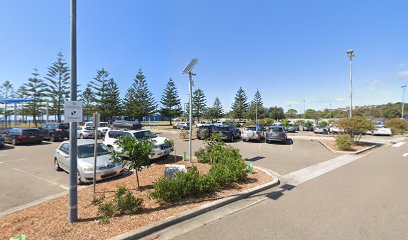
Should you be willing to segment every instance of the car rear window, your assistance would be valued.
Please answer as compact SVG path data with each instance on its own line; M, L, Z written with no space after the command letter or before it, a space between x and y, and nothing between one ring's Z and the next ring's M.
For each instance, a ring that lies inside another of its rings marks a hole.
M153 138L158 137L155 134L149 131L142 131L140 132L134 132L133 134L136 139L140 139Z
M69 129L69 124L59 124L58 128L63 129Z
M272 128L268 131L273 132L283 132L283 128L279 128L275 127L273 128Z
M256 131L256 127L246 127L245 126L244 131Z
M36 129L27 129L29 130L24 130L22 131L22 135L39 135L40 133L40 131Z

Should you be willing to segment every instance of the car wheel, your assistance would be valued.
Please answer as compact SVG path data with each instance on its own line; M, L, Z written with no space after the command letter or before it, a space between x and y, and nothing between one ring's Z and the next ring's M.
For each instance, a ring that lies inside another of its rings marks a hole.
M59 164L57 159L55 157L54 162L54 167L56 171L61 171L62 170Z
M84 139L84 138L83 134L80 134L79 138L80 136L80 139Z
M55 139L54 134L50 134L49 136L49 140L52 142L55 142Z
M15 146L17 145L17 143L16 139L12 139L12 145Z

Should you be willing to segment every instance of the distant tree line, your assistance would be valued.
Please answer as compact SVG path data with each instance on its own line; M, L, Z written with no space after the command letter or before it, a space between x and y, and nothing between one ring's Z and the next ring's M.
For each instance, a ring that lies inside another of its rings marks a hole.
M147 81L142 69L139 69L131 85L122 99L120 96L120 92L116 82L107 69L103 68L96 71L96 75L83 89L79 88L79 100L83 101L85 121L97 110L101 115L101 121L108 121L120 116L125 116L131 119L138 119L158 113L163 117L169 118L171 125L172 119L183 115L183 107L175 83L171 77L168 81L160 100L161 108L149 90ZM30 116L36 125L39 117L45 114L45 102L49 102L49 114L55 116L56 121L61 122L65 102L70 96L70 69L61 52L59 52L55 61L48 67L45 75L41 77L38 69L34 68L31 75L24 84L15 89L10 81L6 81L0 84L0 96L32 99L35 101L22 104L17 113L23 117ZM193 118L198 121L202 119L214 120L224 117L238 119L272 119L279 120L289 118L305 118L317 120L323 118L343 118L348 116L347 110L335 109L326 109L318 111L309 108L304 113L300 114L294 109L289 109L285 113L282 107L274 106L265 108L261 94L258 89L250 102L244 89L240 86L236 94L230 111L225 113L220 100L217 96L211 107L207 105L207 100L203 90L199 88L194 91L192 96ZM401 103L389 103L384 105L375 106L359 107L353 110L353 115L369 118L382 118L389 119L401 117ZM188 115L190 106L186 105L184 109L184 116ZM8 110L5 115L12 115L12 111ZM408 103L404 111L408 113ZM0 113L4 114L1 108Z

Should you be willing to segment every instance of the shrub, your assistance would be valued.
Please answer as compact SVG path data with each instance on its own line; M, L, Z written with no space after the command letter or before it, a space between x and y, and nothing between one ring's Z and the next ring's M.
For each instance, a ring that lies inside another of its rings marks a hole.
M195 152L195 155L200 163L206 163L213 164L217 163L222 160L229 159L242 159L242 157L239 152L239 149L234 148L221 141L220 140L218 135L214 135L209 138L206 142L207 147L206 145L204 148L200 148L199 150Z
M337 135L335 141L336 145L339 150L344 151L351 150L351 147L353 143L352 137L351 139L348 135Z
M123 214L130 215L138 213L142 210L143 204L143 200L134 196L132 192L125 187L118 187L117 192L112 200L107 202L103 202L104 198L95 198L92 203L97 202L98 205L98 215L101 216L99 223L104 224L109 223L109 218L114 216ZM99 199L97 201L95 199Z
M275 121L274 120L274 119L269 118L265 118L260 120L259 119L259 123L265 125L265 126L269 126L273 125Z
M221 162L213 165L209 172L209 174L219 186L236 182L242 181L246 179L248 173L247 168L245 162L241 159L236 160L232 159L226 159Z
M373 126L372 122L363 117L354 117L350 119L346 118L341 120L337 123L339 127L344 129L346 133L348 133L352 139L358 143L362 135L369 131L373 130Z
M91 203L93 204L91 205L97 206L102 203L105 198L105 195L100 195L102 196L93 198Z
M184 129L182 129L179 134L180 138L183 139L187 139L189 134L189 131Z
M386 122L385 123L386 126L390 128L391 128L393 134L404 134L407 130L408 132L408 121L403 119L395 118L393 119L391 119Z
M328 126L328 122L324 121L322 121L321 120L320 125L325 127Z

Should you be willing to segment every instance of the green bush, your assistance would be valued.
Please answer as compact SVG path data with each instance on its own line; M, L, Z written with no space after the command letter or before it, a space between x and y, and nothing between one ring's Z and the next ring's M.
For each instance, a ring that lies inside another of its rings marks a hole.
M406 134L404 133L408 131L408 121L403 119L395 118L393 119L391 119L386 122L385 121L385 125L390 128L391 128L393 134Z
M245 163L242 159L224 159L223 161L213 165L209 172L209 174L217 184L217 185L221 186L235 182L239 182L245 180L248 174L247 167Z
M362 117L356 116L358 117L352 117L351 119L347 118L346 118L339 120L338 125L339 127L344 129L346 133L348 133L350 136L355 142L359 142L361 138L362 135L369 131L373 130L373 126L372 122L363 117Z
M351 150L351 147L353 143L353 139L351 138L347 135L338 135L335 140L336 146L337 146L339 150L344 151Z
M118 215L124 215L122 214L130 215L135 214L140 212L143 206L143 200L134 196L132 192L125 187L121 186L123 187L118 187L117 192L112 200L107 202L103 202L105 197L96 198L92 200L92 203L98 205L98 215L101 216L100 221L101 224L105 224L109 222L109 218Z
M200 148L199 150L195 152L195 155L200 163L205 163L214 164L226 159L242 159L242 157L239 152L239 149L233 148L234 147L228 145L224 142L219 140L219 136L215 135L210 137L211 138L206 141L206 145L204 148Z

